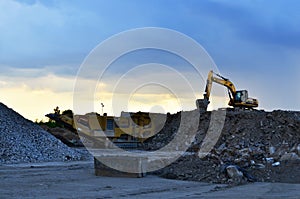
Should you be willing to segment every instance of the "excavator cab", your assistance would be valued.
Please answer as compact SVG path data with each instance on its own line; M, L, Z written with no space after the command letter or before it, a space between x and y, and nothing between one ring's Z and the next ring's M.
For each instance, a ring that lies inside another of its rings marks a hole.
M246 90L239 90L241 91L236 91L235 96L232 98L231 99L229 103L230 106L239 107L251 108L259 106L258 105L258 101L256 99L250 98L248 96L248 91Z
M241 91L236 91L236 96L235 94L234 100L236 103L245 102L246 102L246 101L248 98L248 91L246 90L239 90Z

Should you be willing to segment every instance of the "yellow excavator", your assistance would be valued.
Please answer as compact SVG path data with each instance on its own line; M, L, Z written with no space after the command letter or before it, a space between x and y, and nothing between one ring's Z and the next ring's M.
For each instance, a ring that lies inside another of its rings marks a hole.
M230 100L228 104L230 106L234 107L234 108L238 107L244 109L251 109L257 107L258 107L258 100L253 98L249 98L248 95L248 91L246 90L242 90L236 91L236 89L234 85L229 79L222 76L213 72L212 69L208 74L207 82L206 85L205 89L204 98L202 99L197 99L196 102L197 109L201 111L206 111L208 106L210 102L209 100L211 92L212 84L214 82L224 86L228 88L228 92ZM215 74L217 77L213 76Z

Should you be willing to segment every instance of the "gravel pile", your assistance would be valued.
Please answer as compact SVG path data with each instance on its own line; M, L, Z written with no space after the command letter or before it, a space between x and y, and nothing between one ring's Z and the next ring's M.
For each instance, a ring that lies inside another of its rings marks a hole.
M84 160L91 159L89 154L85 151L77 149L72 149L67 146L50 134L37 125L21 116L21 115L4 105L5 104L0 103L0 164L22 163L35 162L59 161L80 160Z
M201 113L198 132L192 145L189 150L193 155L186 156L182 157L172 164L156 173L160 175L169 178L210 182L219 183L230 183L239 184L251 181L286 182L300 183L300 112L284 111L275 111L271 112L259 111L227 111L225 123L217 143L207 156L199 159L198 152L205 137L209 126L210 120L211 112ZM176 133L176 126L179 126L180 118L179 113L168 118L168 124L153 138L148 141L149 150L155 150L168 143L167 137L172 138ZM172 126L167 125L172 123Z

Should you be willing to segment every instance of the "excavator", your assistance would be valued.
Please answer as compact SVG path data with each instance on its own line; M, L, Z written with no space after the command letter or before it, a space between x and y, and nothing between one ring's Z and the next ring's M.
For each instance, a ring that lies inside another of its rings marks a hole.
M258 107L258 100L253 98L249 98L248 95L248 91L246 90L241 90L237 91L233 83L227 78L215 73L211 70L208 74L207 83L206 82L205 93L203 94L204 98L202 99L197 99L196 102L197 109L201 111L207 111L207 108L210 102L209 100L211 92L212 84L214 82L218 84L222 85L228 88L228 92L230 100L229 101L228 105L233 107L235 108L248 109L252 109L256 107Z

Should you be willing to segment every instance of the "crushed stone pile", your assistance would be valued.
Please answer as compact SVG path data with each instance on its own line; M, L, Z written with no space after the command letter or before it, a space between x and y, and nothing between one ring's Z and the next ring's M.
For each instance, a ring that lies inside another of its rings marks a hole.
M271 112L252 110L239 111L227 110L224 126L222 132L212 150L204 157L200 158L198 152L205 137L210 124L211 112L206 112L201 114L199 122L199 128L192 145L189 150L193 155L187 155L180 158L175 162L163 169L156 172L156 174L169 178L185 180L206 181L204 182L239 184L255 181L282 182L300 183L300 112L279 110ZM176 135L176 129L179 125L180 121L180 112L167 119L167 125L154 137L148 141L148 150L156 150L165 145ZM172 124L171 128L168 124Z
M23 163L37 162L58 161L81 160L87 160L92 159L87 151L76 149L70 148L50 134L42 129L41 127L26 119L19 114L13 110L4 105L5 104L0 103L0 164Z

